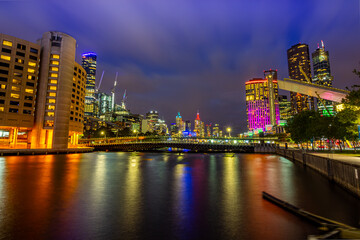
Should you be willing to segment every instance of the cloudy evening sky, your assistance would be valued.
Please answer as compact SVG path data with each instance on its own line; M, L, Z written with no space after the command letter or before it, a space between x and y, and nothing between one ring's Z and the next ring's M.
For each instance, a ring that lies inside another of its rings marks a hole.
M354 68L360 68L360 35L359 0L308 0L294 1L282 0L276 1L254 0L250 1L220 0L216 1L190 0L148 0L140 1L90 0L32 1L0 0L0 32L35 42L45 31L62 31L74 37L77 41L77 61L81 62L81 52L94 51L98 56L98 65L97 80L101 75L101 71L106 70L101 90L109 93L117 71L119 72L118 93L118 103L125 88L128 93L127 105L133 113L145 114L148 110L158 110L168 123L174 122L176 114L180 111L184 119L193 121L196 116L196 110L200 110L201 119L207 123L218 123L232 126L239 131L246 131L246 115L244 83L251 78L262 77L264 69L278 69L279 78L288 77L286 50L293 45L300 42L309 44L310 52L314 51L320 39L324 41L326 49L330 52L331 70L334 77L334 86L340 88L360 83L359 79L351 73Z

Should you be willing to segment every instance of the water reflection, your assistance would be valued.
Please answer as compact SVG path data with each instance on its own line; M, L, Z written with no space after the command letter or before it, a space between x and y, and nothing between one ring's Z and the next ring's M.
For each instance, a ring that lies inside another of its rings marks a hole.
M10 157L0 158L0 239L305 239L307 234L314 233L315 228L300 219L261 199L261 191L267 191L288 201L299 202L299 206L311 210L315 209L318 214L333 218L351 225L357 225L359 218L360 204L358 200L312 171L305 171L299 166L276 156L251 154L224 155L220 154L182 154L128 153L92 153L86 154Z

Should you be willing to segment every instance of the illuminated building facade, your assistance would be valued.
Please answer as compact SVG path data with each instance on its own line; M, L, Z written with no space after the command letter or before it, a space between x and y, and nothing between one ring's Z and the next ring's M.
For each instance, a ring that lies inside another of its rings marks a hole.
M86 72L79 64L75 63L76 40L69 35L59 32L45 32L39 42L41 49L41 57L38 90L36 102L36 109L35 122L32 137L32 148L42 148L65 149L69 146L76 145L79 134L83 133L84 102L85 94Z
M179 111L178 114L176 117L176 125L178 129L178 131L182 132L185 131L185 126L184 121L183 121L181 116Z
M264 132L267 125L271 125L271 116L269 94L270 96L268 85L268 79L259 79L255 78L246 82L246 104L248 120L248 129L253 130L261 128ZM272 80L273 88L274 101L275 125L277 125L280 119L278 97L278 89L277 80Z
M299 64L307 75L307 76L311 81L311 69L308 45L299 43L293 46L287 50L288 68L290 78L295 80L307 82L306 77L300 72ZM290 98L292 110L293 114L298 113L304 110L309 110L314 109L314 98L309 96L294 92L290 92Z
M0 58L0 141L1 147L26 148L30 148L31 138L31 133L34 122L34 116L38 79L40 56L40 45L0 33L0 43L1 47Z
M214 124L212 131L212 136L216 137L220 137L220 133L219 124Z
M321 85L326 86L332 87L333 77L331 74L330 69L329 52L325 51L325 47L323 41L321 41L321 48L319 45L318 47L312 54L313 70L314 74L313 79L313 83ZM319 100L318 102L318 110L322 113L326 115L328 115L328 113L323 105ZM327 108L330 112L330 114L332 114L334 109L333 103L330 101L325 101L326 106Z
M95 82L96 78L97 56L94 52L89 52L87 53L82 54L82 65L85 70L87 74L86 79L86 86L85 107L85 115L90 116L97 116L99 111L98 106L98 102L96 101Z
M112 96L109 94L104 93L100 92L96 93L96 95L98 102L99 109L98 113L98 117L102 118L103 119L107 113L111 113L112 111Z
M194 131L196 134L196 136L200 137L204 137L205 135L205 127L204 122L201 121L200 118L199 112L197 112L197 114L196 118L194 122Z
M207 137L211 137L212 136L211 129L211 124L206 124L206 135Z

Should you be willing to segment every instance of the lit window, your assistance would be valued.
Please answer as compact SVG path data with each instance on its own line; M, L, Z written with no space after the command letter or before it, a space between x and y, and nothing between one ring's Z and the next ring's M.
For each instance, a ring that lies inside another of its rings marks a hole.
M19 99L20 97L20 95L19 94L11 93L11 97L14 98Z
M26 93L33 93L35 91L33 89L27 88L25 90Z
M4 107L0 107L0 111L3 112L4 111Z
M57 84L57 80L50 80L50 84Z
M13 78L12 83L17 84L21 84L21 80L14 79Z
M6 85L4 84L0 84L0 88L2 89L6 89Z
M46 115L50 117L53 117L54 116L54 112L47 112Z
M9 61L11 60L11 57L10 56L2 55L1 54L1 59Z
M53 127L54 125L54 121L50 120L46 120L44 125L46 126L44 127Z
M36 67L36 63L34 62L29 62L28 65L32 67Z
M56 73L52 73L51 72L50 77L58 77L58 74Z
M12 42L11 41L3 40L3 45L12 47Z
M24 60L19 58L17 58L16 57L15 62L20 63L24 63Z
M59 59L61 57L57 54L53 54L52 53L51 58L55 59Z
M11 90L16 91L20 91L20 87L14 86L13 87L12 85Z
M34 73L35 71L35 69L28 68L28 72L30 73Z
M56 91L57 89L57 87L55 86L51 86L50 85L49 90L52 90Z
M51 97L56 97L56 93L52 92L50 92L49 95Z
M55 103L57 101L54 99L48 99L48 102L51 103Z
M51 64L54 65L59 65L59 61L51 61Z
M48 110L55 110L55 105L48 105Z
M58 71L60 69L57 67L52 67L51 66L50 71Z

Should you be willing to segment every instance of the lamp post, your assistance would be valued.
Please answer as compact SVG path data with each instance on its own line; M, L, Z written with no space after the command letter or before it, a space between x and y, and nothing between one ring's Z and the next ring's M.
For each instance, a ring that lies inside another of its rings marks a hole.
M227 132L229 132L229 137L231 137L231 128L229 126L227 129Z
M138 134L136 129L134 129L133 132L136 136L136 140L137 140L137 136Z

